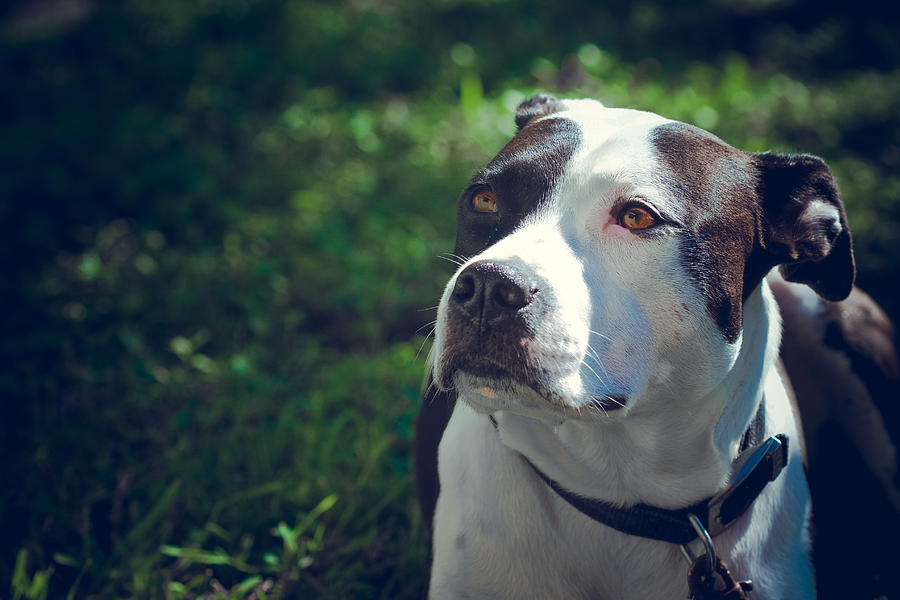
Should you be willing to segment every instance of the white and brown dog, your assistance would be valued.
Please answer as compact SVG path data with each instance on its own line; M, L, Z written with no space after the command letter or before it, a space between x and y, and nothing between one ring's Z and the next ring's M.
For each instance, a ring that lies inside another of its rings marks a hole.
M803 466L803 437L779 361L782 324L767 274L780 264L779 290L792 299L789 281L803 284L828 301L842 301L853 289L854 261L845 213L832 173L819 158L743 152L698 128L640 111L608 108L593 100L560 100L543 94L519 106L516 117L519 133L474 179L461 197L456 251L460 265L441 297L431 361L430 384L418 425L417 472L421 502L434 534L430 598L504 598L677 599L689 595L685 557L704 555L703 532L709 532L716 552L737 579L754 579L753 598L774 600L815 597L808 528L812 504ZM881 461L883 478L896 476L896 456Z

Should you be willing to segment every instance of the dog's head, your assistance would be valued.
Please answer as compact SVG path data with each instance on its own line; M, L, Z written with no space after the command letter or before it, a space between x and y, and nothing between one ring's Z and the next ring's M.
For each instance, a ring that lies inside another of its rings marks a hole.
M825 163L816 157L748 153L732 147L701 129L641 111L608 108L592 100L561 100L543 94L522 104L517 111L518 134L472 181L460 198L455 253L463 262L446 287L440 303L433 353L433 379L441 389L455 388L463 399L480 411L508 410L548 419L612 419L653 406L650 399L700 393L715 386L730 369L741 346L745 303L771 268L779 264L787 280L805 283L829 300L843 299L852 287L854 269L849 230L833 176Z

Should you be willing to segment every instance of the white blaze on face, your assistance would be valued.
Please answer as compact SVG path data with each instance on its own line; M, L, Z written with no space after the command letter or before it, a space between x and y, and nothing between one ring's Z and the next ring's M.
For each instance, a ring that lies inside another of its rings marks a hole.
M537 293L551 300L551 309L533 322L534 337L522 338L521 343L526 351L554 381L555 390L568 399L582 396L583 388L578 372L586 351L591 306L589 292L584 279L582 260L563 236L555 213L542 212L529 219L517 230L472 260L504 261L513 260L528 264L541 283Z
M584 389L627 396L631 404L648 391L648 386L709 389L722 380L737 355L737 346L726 343L707 310L705 299L684 271L681 241L674 231L645 238L616 224L615 206L635 198L680 221L686 209L681 200L661 182L662 165L650 141L653 129L670 121L654 114L624 109L607 109L590 100L565 101L569 110L548 117L576 120L583 134L581 142L555 192L553 205L563 233L582 263L582 274L592 306L589 321L589 349L584 362L593 369L583 369ZM683 379L671 381L672 373L679 373Z

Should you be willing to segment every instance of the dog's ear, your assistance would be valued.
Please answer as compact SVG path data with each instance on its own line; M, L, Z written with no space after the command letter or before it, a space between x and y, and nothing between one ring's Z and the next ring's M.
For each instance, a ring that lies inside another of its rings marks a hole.
M543 93L521 103L516 110L515 120L518 130L522 130L525 126L535 118L545 116L563 110L562 102L554 96Z
M755 155L759 169L759 188L763 211L763 230L761 234L761 243L786 280L806 284L824 298L831 301L843 300L850 293L855 277L855 267L850 233L845 212L833 174L823 160L809 155L782 155L764 153Z

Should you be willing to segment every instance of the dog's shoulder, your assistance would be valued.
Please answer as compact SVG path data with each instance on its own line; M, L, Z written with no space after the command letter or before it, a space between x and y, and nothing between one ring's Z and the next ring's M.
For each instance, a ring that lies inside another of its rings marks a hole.
M855 426L854 419L868 417L873 410L880 416L885 434L898 446L900 441L900 396L897 392L900 381L900 363L893 324L877 303L856 286L845 300L838 302L823 300L804 286L787 282L773 271L767 279L778 303L783 322L781 357L795 390L806 433L811 437L810 444L815 445L819 429L831 421L839 421L846 430ZM854 406L856 411L847 411L846 397L858 398L868 406Z
M782 314L784 335L780 354L794 390L808 447L808 477L813 503L813 555L821 598L869 597L900 597L900 579L895 568L900 562L900 551L896 542L900 532L900 371L895 330L889 318L869 296L856 287L843 302L825 302L803 286L789 283L773 274L768 278ZM863 553L849 549L848 539L855 548L864 548Z

